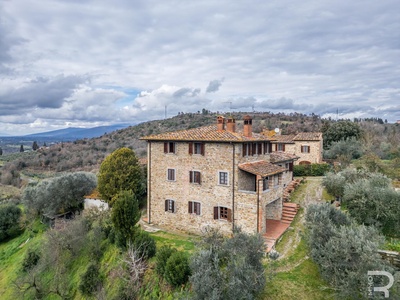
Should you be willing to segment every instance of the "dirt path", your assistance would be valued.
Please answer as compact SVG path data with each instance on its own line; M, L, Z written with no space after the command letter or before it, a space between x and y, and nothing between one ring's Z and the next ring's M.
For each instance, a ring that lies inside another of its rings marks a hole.
M291 251L297 247L301 240L301 234L304 230L304 217L308 206L312 204L319 203L323 202L322 195L323 188L322 185L322 177L308 177L305 183L299 186L297 190L293 193L291 197L291 201L295 203L299 203L303 210L299 211L298 220L290 230L294 230L294 234L291 234L287 241L285 241L284 248L280 252L279 261L289 256ZM278 270L284 272L294 268L303 262L305 260L309 258L306 256L299 261L294 265L287 265L283 267Z

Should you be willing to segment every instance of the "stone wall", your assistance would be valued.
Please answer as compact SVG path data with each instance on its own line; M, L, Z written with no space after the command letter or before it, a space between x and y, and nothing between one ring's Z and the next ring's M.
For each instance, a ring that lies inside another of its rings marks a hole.
M269 160L269 154L246 157L242 157L242 148L241 144L221 143L205 143L205 155L195 154L189 155L188 142L177 142L175 153L164 153L164 143L151 141L148 145L149 156L148 161L148 218L151 223L167 228L196 233L200 233L204 228L209 226L218 228L225 233L232 232L233 224L241 227L244 232L257 232L257 199L259 195L259 212L262 216L261 224L265 230L266 207L268 203L281 197L283 192L282 178L280 187L273 187L264 193L261 188L260 195L253 191L239 191L239 183L240 178L238 164L247 161L255 161L263 159ZM231 209L234 217L234 223L226 220L214 220L214 206L223 206ZM201 215L189 214L188 201L200 202L201 206ZM201 171L201 184L189 183L189 171ZM218 185L218 171L228 172L228 185ZM165 212L165 199L174 200L175 212ZM175 169L175 181L167 181L167 168ZM274 214L281 214L281 208L274 206L277 210Z

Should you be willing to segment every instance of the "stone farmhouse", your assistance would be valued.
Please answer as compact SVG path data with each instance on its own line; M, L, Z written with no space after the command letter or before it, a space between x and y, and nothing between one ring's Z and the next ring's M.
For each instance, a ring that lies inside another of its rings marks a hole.
M320 132L302 132L297 134L287 135L280 135L278 129L277 132L273 131L266 133L271 137L273 146L272 146L274 151L278 151L295 154L300 157L294 164L301 164L322 163L323 142L322 133Z
M285 205L283 201L284 190L293 181L293 164L299 158L294 152L284 151L275 151L279 141L276 137L252 132L252 118L246 115L243 120L243 131L237 131L235 119L220 116L214 125L143 137L148 143L148 196L147 219L148 223L176 230L199 233L207 227L218 227L222 233L231 233L235 226L241 227L243 231L251 233L257 232L263 234L267 232L268 220L285 221L282 215ZM291 218L287 219L285 223L290 223L295 213L289 212ZM287 149L291 148L292 142L287 142Z

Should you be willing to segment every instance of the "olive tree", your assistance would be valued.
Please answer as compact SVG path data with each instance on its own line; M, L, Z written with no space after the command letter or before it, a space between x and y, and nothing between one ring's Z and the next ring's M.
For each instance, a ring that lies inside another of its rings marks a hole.
M28 187L24 190L23 197L23 203L30 209L38 214L56 214L70 211L83 210L84 196L90 194L97 185L96 175L88 172L77 172L64 175L48 180L42 181L35 186Z
M243 233L240 229L236 229L232 238L224 237L220 233L213 231L209 232L203 239L203 243L199 245L199 250L192 255L190 264L192 273L190 279L195 299L254 299L264 288L266 280L264 268L262 264L262 260L265 248L263 239L260 235Z
M321 275L327 282L331 284L341 298L346 299L361 299L366 297L368 281L367 271L372 270L392 270L385 265L377 251L379 247L385 240L374 227L367 227L363 225L358 225L351 221L350 217L328 204L316 204L309 206L306 214L307 236L308 243L310 247L310 256L315 261L319 268Z
M98 189L103 199L112 205L113 205L113 197L122 191L127 190L131 191L136 195L139 200L145 191L145 185L143 171L138 162L138 160L133 150L126 148L121 148L116 150L108 156L105 159L101 164L98 176Z

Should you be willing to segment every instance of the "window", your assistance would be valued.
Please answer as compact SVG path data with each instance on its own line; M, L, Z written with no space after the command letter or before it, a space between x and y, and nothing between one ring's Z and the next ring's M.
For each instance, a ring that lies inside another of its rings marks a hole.
M190 171L189 174L189 179L190 183L194 183L201 184L201 173L198 171Z
M263 191L268 190L269 188L269 177L265 177L263 180Z
M310 146L306 145L302 145L301 148L301 152L304 153L310 153Z
M230 209L226 207L221 206L217 206L215 207L214 208L214 219L225 220L230 221L232 220L232 216L231 209Z
M261 155L267 153L268 153L268 148L265 148L268 146L266 142L264 143L243 143L242 148L242 155L244 156L248 156ZM264 148L264 153L263 150L263 146Z
M279 143L277 144L276 145L276 151L280 151L284 152L285 150L285 144Z
M167 180L170 181L175 181L175 169L167 169Z
M190 155L195 154L204 155L204 143L196 142L190 142L189 145L189 153Z
M166 199L168 200L165 200L165 211L168 212L174 213L175 211L175 201L170 199Z
M264 154L266 154L272 152L272 144L268 142L264 142Z
M164 145L164 153L175 153L176 147L175 148L175 143L173 142L165 142Z
M228 185L228 172L220 171L219 174L219 181L218 179L219 185Z
M188 203L188 211L190 214L194 214L199 215L201 214L201 204L200 202L190 201Z

